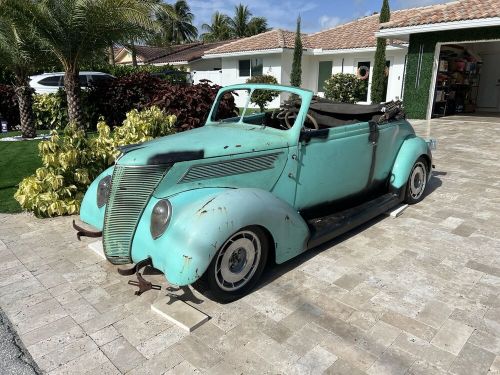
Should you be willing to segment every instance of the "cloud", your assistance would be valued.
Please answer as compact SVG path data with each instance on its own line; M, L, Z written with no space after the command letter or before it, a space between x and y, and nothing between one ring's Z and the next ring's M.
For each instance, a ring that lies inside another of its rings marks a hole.
M334 27L341 23L341 21L340 17L334 17L336 16L331 17L324 15L319 18L319 22L321 27L321 30L329 29Z

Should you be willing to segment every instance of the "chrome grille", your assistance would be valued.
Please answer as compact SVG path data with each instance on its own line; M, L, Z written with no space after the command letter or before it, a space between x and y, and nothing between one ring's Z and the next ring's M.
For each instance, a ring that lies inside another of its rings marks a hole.
M265 170L274 168L274 164L281 152L257 156L241 158L193 166L189 168L187 172L183 175L179 181L179 183L186 183L205 179L222 177Z
M110 196L106 208L103 232L103 245L105 254L109 261L114 264L123 264L131 262L131 246L136 227L144 209L148 202L154 190L164 175L168 171L169 166L162 165L146 166L130 166L116 165L113 173Z

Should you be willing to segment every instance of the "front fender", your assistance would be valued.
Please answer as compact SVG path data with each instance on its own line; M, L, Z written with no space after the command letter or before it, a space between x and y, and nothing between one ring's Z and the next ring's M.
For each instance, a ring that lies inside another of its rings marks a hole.
M390 179L391 186L395 189L400 189L405 186L413 166L419 157L423 155L429 157L429 168L432 163L432 156L427 143L421 137L413 136L404 140L403 144L400 148L392 169L391 180ZM429 173L429 179L432 174Z
M187 191L168 198L172 206L172 215L169 226L160 238L153 240L150 231L150 220L152 209L159 199L154 196L147 206L137 228L132 245L132 258L135 263L150 256L155 267L163 272L170 283L176 285L188 285L197 280L207 269L213 257L223 243L233 234L242 228L251 225L259 225L268 230L274 240L277 263L281 263L304 251L309 235L308 227L302 218L293 208L270 193L259 189L247 189L206 188Z
M80 220L102 231L103 228L105 211L106 206L99 208L97 205L97 188L100 180L106 176L113 175L114 165L103 172L92 182L84 196L81 206L80 211Z

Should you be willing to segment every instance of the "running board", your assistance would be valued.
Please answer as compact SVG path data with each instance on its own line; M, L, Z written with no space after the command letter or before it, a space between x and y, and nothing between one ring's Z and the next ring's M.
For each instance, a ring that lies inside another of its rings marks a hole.
M311 219L307 221L311 231L311 237L308 242L307 248L309 249L317 246L345 233L362 224L380 215L403 201L399 195L392 193L388 193L355 207L329 215L322 217Z

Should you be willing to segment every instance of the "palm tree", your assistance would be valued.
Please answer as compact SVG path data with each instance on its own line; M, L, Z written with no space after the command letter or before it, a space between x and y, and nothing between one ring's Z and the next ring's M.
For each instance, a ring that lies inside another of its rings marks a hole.
M264 17L254 17L249 21L248 26L248 36L256 35L270 30L267 23L267 19Z
M202 39L207 42L211 42L227 40L231 38L231 30L228 16L224 14L219 12L215 12L212 17L211 24L202 24L202 30L206 31L201 36Z
M185 0L177 0L172 6L174 13L175 17L171 20L172 36L172 41L178 44L184 42L191 42L197 38L198 34L198 30L193 24L194 16L191 11L189 6Z
M240 5L235 6L235 12L233 17L229 21L233 36L239 38L248 36L249 32L248 24L249 24L252 14L246 5L238 4Z
M0 64L5 66L14 73L15 79L14 86L19 108L20 116L21 133L23 138L34 138L36 135L36 131L32 107L33 97L33 91L29 84L29 75L33 73L36 62L36 58L39 54L39 47L36 43L34 36L29 29L23 28L4 14L0 14L0 57L1 55Z
M177 44L195 41L198 35L198 29L193 25L194 15L191 11L188 3L184 0L177 0L174 4L160 3L158 10L154 15L154 17L159 24L161 29L157 32L147 38L148 44L163 46L173 44Z
M109 41L125 40L134 38L137 34L137 29L126 25L136 25L146 28L154 28L154 23L150 17L153 7L151 0L46 0L42 1L22 0L0 0L0 7L7 7L17 20L29 26L52 54L56 56L62 65L65 72L64 82L67 98L69 120L82 126L82 112L80 106L80 97L79 72L80 64L96 52L109 46Z

